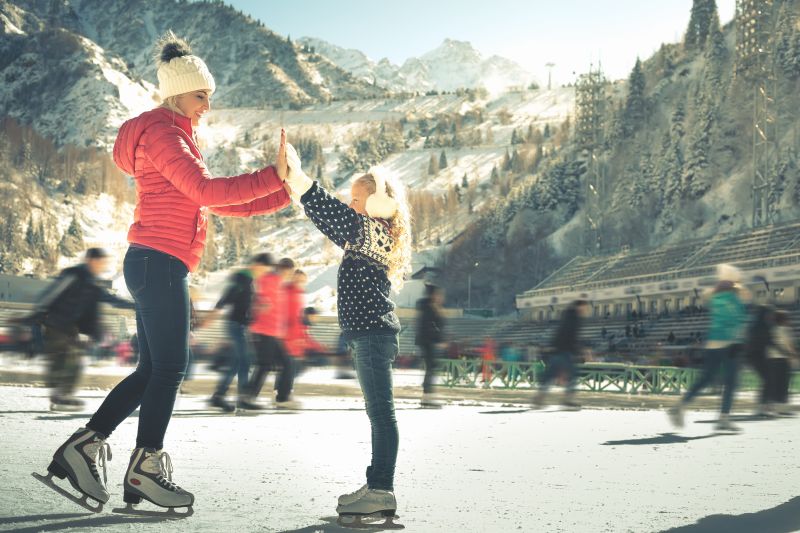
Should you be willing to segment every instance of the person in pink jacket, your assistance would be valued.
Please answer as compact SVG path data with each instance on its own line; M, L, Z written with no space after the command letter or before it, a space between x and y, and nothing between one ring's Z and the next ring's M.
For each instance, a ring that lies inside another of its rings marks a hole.
M134 219L128 234L129 247L122 266L126 284L135 302L140 358L136 369L113 389L85 427L78 429L54 454L47 479L68 477L73 487L85 495L80 504L98 512L110 496L97 470L111 457L106 439L134 410L139 409L137 439L123 483L126 512L135 511L130 505L146 500L165 508L186 507L190 513L195 496L172 482L172 462L162 447L176 396L187 366L190 312L187 275L198 267L205 243L208 214L243 217L271 213L291 203L280 179L286 175L285 135L282 131L277 164L248 174L216 178L211 175L198 148L195 127L210 109L215 83L203 60L193 54L187 44L170 32L159 42L160 55L157 70L162 105L122 124L112 153L119 168L135 178L137 197ZM100 504L89 507L87 497Z
M275 407L295 409L299 405L291 399L294 377L294 362L289 355L285 344L288 324L287 315L287 296L286 285L291 279L295 269L295 262L289 258L282 258L276 266L275 271L260 276L256 283L256 298L253 310L253 319L250 328L255 349L257 365L251 378L251 393L254 398L258 396L270 371L280 369L276 376L276 390Z

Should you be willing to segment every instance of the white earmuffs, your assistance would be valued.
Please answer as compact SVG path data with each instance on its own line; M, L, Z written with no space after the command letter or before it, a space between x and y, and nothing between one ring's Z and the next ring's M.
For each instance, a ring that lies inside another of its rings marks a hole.
M386 170L381 167L373 167L367 172L375 178L376 192L367 197L365 208L367 213L370 217L377 218L389 219L393 217L397 211L398 205L396 200L388 196L386 186L385 176Z

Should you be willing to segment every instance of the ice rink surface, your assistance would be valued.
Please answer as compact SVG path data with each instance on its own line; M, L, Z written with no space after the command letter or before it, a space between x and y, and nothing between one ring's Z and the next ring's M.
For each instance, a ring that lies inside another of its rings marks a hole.
M401 438L396 480L399 521L411 532L684 532L771 533L800 531L800 418L759 420L740 412L734 417L743 431L735 436L714 433L715 412L690 411L685 429L673 431L663 411L591 409L571 413L554 408L536 412L520 406L472 402L446 405L442 410L420 409L414 401L397 402ZM47 488L30 475L32 471L44 472L53 452L71 432L82 425L106 393L98 391L81 393L88 403L86 414L48 412L47 389L0 386L0 531L200 531L242 533L254 531L302 533L352 531L335 525L336 496L360 487L369 457L369 426L359 398L302 397L303 410L294 412L269 410L257 415L223 415L207 408L202 397L180 397L164 444L175 466L175 482L196 494L195 516L177 521L112 514L110 508L122 505L122 477L135 439L136 413L108 439L114 454L108 471L111 500L102 514L91 514Z

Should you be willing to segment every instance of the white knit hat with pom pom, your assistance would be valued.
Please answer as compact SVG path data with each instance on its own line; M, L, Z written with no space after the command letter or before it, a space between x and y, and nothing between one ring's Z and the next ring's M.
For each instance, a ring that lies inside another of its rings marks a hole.
M169 31L159 41L157 48L157 75L159 82L159 91L162 101L171 96L199 90L206 90L213 94L215 87L215 81L203 60L193 54L187 42L179 38Z

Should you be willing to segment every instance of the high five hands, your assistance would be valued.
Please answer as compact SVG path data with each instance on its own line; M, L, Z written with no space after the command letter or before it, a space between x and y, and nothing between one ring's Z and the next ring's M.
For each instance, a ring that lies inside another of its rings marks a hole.
M292 145L286 142L286 133L284 129L281 129L280 143L276 163L276 170L279 177L284 183L284 187L289 195L293 197L295 200L299 200L299 196L306 192L310 188L312 181L303 172L301 166L301 159Z

